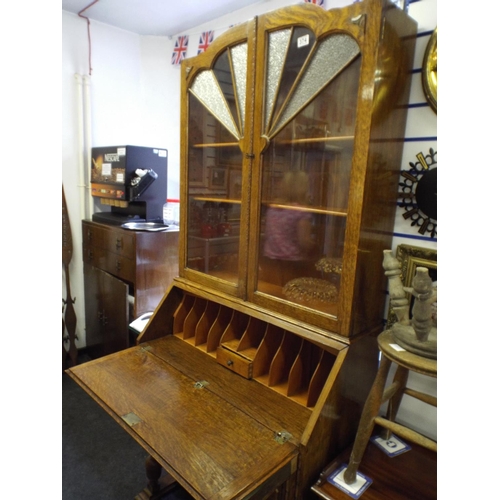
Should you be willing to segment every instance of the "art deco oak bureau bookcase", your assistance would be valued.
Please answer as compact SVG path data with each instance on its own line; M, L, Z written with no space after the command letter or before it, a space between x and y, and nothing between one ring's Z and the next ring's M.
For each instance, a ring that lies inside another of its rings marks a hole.
M234 27L215 40L206 52L181 63L181 217L178 274L134 347L70 369L69 373L150 455L146 465L150 485L136 498L158 498L158 474L163 470L160 482L175 479L196 499L305 499L325 464L353 441L359 416L377 368L376 335L381 332L385 297L382 250L390 249L417 23L389 1L370 0L328 11L309 4L295 5L265 14Z

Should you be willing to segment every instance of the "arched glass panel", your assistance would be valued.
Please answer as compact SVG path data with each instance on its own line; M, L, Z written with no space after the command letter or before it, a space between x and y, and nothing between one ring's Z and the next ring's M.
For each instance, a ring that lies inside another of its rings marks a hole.
M237 99L236 101L238 105L240 121L240 130L243 131L245 126L245 116L246 94L247 63L247 44L241 44L230 48L231 55L231 59L233 70L235 88Z
M197 75L190 90L205 106L231 133L235 138L239 139L240 137L228 103L214 73L212 70L206 70Z
M306 57L298 57L299 50L290 46L307 42L306 32L297 30L297 36L292 36L283 67L295 68L289 81L281 78L278 93L267 71L265 113L272 109L271 127L262 132L271 140L262 157L261 210L257 291L336 317L341 275L354 137L358 87L361 63L358 44L350 36L339 33L328 36L317 43L310 37L311 45ZM269 44L275 43L270 35L268 39Z
M280 81L292 31L291 29L287 29L273 32L269 34L269 47L267 63L266 84L265 119L265 131L269 129L271 117Z
M218 58L213 68L213 73L222 92L225 102L231 113L232 121L236 124L236 128L240 131L238 113L235 93L228 51L224 51ZM237 136L241 135L238 131Z
M279 91L274 108L279 111L289 97L289 93L296 81L298 76L307 60L314 46L316 38L312 31L304 27L295 27L289 44L287 48L286 60L280 84ZM296 95L294 91L293 95Z
M233 47L223 52L214 63L213 69L200 72L195 78L189 90L188 171L188 218L187 267L234 284L238 282L238 262L240 235L241 194L242 174L242 154L239 141L243 136L245 117L245 101L247 70L247 43Z
M283 108L277 110L277 117L272 129L267 135L271 136L278 131L313 98L320 91L335 78L337 74L359 55L359 46L353 38L345 34L333 34L318 42L302 70L291 94L284 104ZM283 84L289 85L288 81L283 81ZM301 40L299 36L296 45Z

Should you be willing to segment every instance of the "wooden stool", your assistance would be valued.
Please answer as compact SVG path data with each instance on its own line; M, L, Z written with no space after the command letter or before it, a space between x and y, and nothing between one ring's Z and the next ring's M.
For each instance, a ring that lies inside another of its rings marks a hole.
M406 387L409 371L437 378L437 360L423 357L407 351L399 351L390 345L397 345L389 329L378 336L378 344L381 354L380 366L364 407L348 466L344 473L344 480L348 485L356 482L356 474L375 424L382 426L386 430L384 438L388 440L392 432L405 439L437 452L437 443L417 432L394 421L396 417L403 395L406 394L433 406L437 406L437 398L411 389ZM392 361L398 365L392 384L384 389ZM381 405L389 400L386 418L378 416Z

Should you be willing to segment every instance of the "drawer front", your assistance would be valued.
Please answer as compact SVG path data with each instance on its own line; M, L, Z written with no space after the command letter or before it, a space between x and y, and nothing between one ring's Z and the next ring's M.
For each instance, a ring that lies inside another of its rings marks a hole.
M88 263L113 275L130 282L135 282L135 276L136 268L135 259L130 259L126 257L115 254L98 247L84 247L83 254L83 258L84 262Z
M135 235L133 232L122 229L118 227L106 226L83 222L83 243L84 247L97 247L120 256L126 257L134 260L136 252Z
M219 346L217 349L216 356L217 362L234 372L248 379L252 378L253 362L229 350Z

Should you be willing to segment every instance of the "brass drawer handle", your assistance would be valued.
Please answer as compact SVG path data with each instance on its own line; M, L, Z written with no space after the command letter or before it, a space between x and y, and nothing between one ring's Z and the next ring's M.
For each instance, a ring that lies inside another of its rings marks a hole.
M121 248L123 248L123 242L122 238L116 238L116 248L117 250Z
M233 365L235 363L231 360L228 360L227 362L227 366L229 366L229 367Z
M121 271L121 263L120 261L116 261L116 267L115 265L116 271Z

